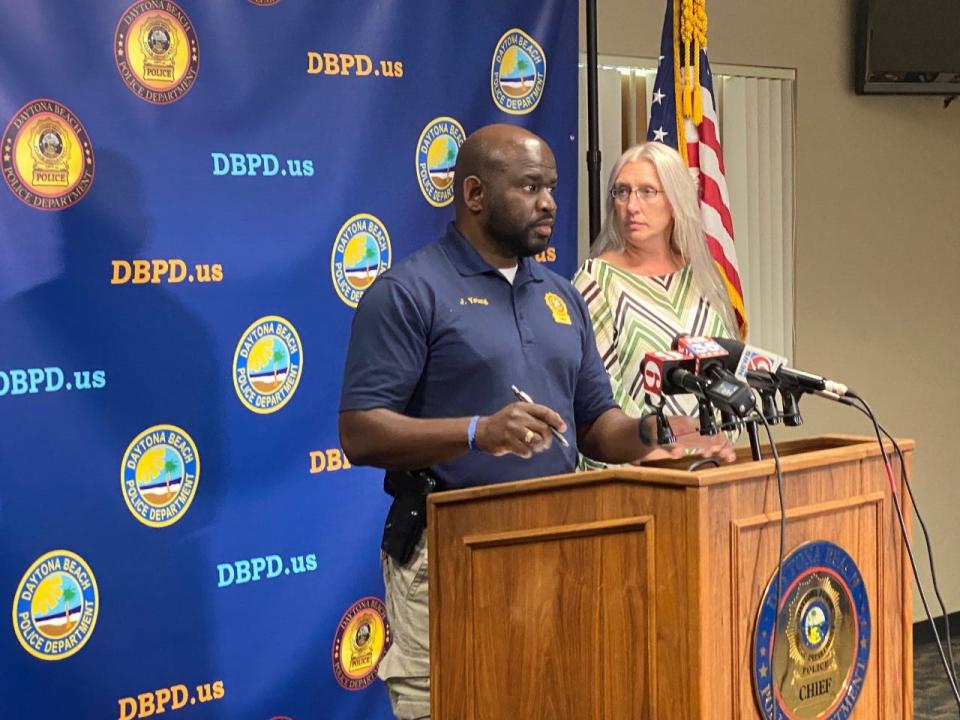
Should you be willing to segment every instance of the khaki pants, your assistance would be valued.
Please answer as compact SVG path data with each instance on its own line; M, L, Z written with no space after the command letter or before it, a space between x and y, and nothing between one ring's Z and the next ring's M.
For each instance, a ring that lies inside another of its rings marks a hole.
M379 665L378 676L386 683L394 715L399 720L428 720L430 715L429 660L428 566L426 533L424 531L410 561L405 565L399 564L391 557L381 552L381 559L385 588L386 609L393 639L391 647Z

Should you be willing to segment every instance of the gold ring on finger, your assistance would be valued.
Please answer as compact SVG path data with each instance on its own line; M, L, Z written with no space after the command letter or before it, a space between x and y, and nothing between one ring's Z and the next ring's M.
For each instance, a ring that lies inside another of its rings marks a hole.
M528 429L526 433L523 438L523 442L528 445L532 443L537 436L535 432L529 429Z

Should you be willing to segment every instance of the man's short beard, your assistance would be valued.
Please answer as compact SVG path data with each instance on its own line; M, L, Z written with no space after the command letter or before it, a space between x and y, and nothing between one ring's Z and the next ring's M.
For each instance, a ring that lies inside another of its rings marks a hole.
M543 251L549 243L549 238L543 238L541 247L531 237L532 225L521 228L512 227L501 223L494 213L487 218L486 229L488 235L495 244L500 253L505 257L516 257L521 258L533 256Z

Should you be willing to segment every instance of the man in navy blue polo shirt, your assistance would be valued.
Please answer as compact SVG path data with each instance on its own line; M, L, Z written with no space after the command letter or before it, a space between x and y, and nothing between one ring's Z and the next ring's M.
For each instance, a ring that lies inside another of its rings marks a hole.
M339 437L350 462L398 471L429 468L442 490L573 472L579 451L602 462L619 463L683 452L682 444L667 452L641 440L639 421L624 414L613 399L610 382L597 350L589 314L581 296L569 282L533 260L549 243L555 217L556 161L543 139L515 125L492 125L477 130L461 145L455 169L455 219L443 238L397 263L365 291L354 318L341 399ZM382 556L393 643L378 672L387 684L395 716L404 720L429 717L429 689L426 538L423 533L412 546L412 558ZM703 439L694 433L687 442L705 453L733 459L732 447L723 435ZM537 402L517 401L511 386L516 386ZM420 489L393 487L395 496ZM555 440L554 431L564 438L566 446Z

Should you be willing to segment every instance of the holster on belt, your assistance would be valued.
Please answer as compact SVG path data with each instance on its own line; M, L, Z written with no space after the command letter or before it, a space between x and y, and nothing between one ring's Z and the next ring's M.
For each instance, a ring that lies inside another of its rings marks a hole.
M388 471L384 478L384 490L394 498L388 513L384 528L381 549L399 563L404 566L410 559L426 525L426 499L428 494L438 489L438 479L428 470L414 470L412 471Z

